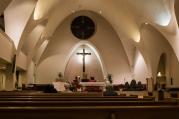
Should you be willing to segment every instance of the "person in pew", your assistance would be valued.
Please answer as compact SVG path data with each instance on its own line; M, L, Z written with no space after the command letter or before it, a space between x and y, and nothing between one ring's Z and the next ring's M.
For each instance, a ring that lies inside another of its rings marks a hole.
M113 86L109 85L107 86L106 87L106 91L103 92L103 96L117 96L118 95L116 91L114 90Z

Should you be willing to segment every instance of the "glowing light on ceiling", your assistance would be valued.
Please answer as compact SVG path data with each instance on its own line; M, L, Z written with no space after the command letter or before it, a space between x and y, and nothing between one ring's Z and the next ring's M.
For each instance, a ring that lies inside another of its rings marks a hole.
M170 23L171 17L171 13L168 6L167 2L169 1L165 0L148 0L151 1L151 5L149 6L153 7L149 9L148 7L148 12L150 9L151 18L152 16L151 20L153 17L154 22L162 26L166 26Z
M140 34L137 30L136 32L133 32L133 37L135 42L139 43L140 41Z
M171 17L171 12L169 8L169 2L171 1L167 0L127 0L130 5L131 5L130 8L131 10L135 10L138 14L144 17L148 20L150 20L150 21L162 26L166 26L170 23Z
M171 16L169 12L170 11L165 11L167 12L161 12L157 17L156 15L155 22L162 26L167 26L170 22Z

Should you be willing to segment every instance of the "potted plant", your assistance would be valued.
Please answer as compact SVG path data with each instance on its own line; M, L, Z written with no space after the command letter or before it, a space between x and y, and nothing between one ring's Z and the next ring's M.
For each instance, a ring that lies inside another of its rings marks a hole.
M107 77L107 78L111 85L113 83L112 76L112 74L108 74Z

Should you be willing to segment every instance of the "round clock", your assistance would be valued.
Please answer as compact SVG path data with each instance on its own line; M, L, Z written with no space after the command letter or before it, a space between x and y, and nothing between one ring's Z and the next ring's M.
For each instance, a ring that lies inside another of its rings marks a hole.
M78 37L77 38L85 40L86 39L90 38L95 32L95 24L92 19L86 16L79 16L77 17L72 21L71 26L71 30L74 36Z

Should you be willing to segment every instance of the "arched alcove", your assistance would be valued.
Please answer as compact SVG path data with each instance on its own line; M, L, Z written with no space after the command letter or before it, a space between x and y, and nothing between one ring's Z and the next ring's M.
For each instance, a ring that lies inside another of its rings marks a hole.
M139 43L139 48L142 53L147 64L147 66L150 66L151 68L152 76L154 79L157 77L158 71L158 66L160 58L162 53L165 53L167 57L165 68L166 84L168 87L170 84L170 80L172 76L174 80L174 85L178 85L179 81L177 80L179 76L177 72L176 71L178 70L177 66L179 65L175 52L174 52L172 47L167 40L156 28L149 24L146 24L142 26L141 33L141 37L142 39L140 45ZM155 81L155 83L157 83L156 80ZM164 57L163 55L162 57Z
M71 80L75 79L76 76L80 76L82 80L84 78L83 75L84 72L87 76L87 79L90 79L90 77L95 77L93 78L97 81L103 81L104 77L103 69L104 69L102 64L101 63L100 59L97 57L99 56L98 54L96 55L97 52L93 50L93 49L88 46L83 44L78 47L74 49L74 51L69 58L68 62L65 69L64 76L67 81L71 81ZM78 53L82 53L84 52L89 54L84 56ZM83 63L83 57L85 57L85 61ZM85 66L83 69L83 65ZM85 72L83 71L84 69L85 71Z
M164 85L162 84L166 85L166 73L167 59L167 54L166 53L162 53L159 60L157 71L156 83L159 85Z
M158 64L157 75L160 71L161 75L165 76L166 74L166 67L167 57L166 53L162 53L160 57L160 59Z

